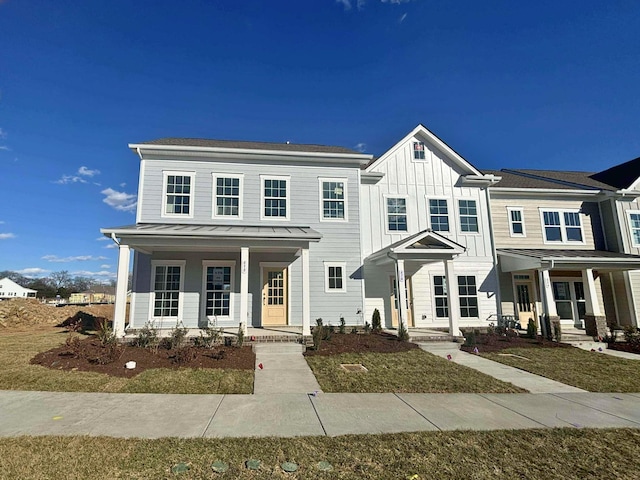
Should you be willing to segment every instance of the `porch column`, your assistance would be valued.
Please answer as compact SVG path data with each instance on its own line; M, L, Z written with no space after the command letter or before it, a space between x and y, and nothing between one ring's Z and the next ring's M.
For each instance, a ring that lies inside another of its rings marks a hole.
M309 249L304 247L301 251L302 267L302 336L311 336L310 323L310 288L309 281L310 283L309 264Z
M398 326L400 329L402 324L408 331L408 325L407 320L408 316L407 305L407 300L405 279L404 260L400 259L396 259L396 283L397 295L399 306L398 310L399 318Z
M446 284L447 299L449 322L449 333L453 336L463 336L459 328L459 299L457 283L453 268L453 259L449 259L444 261Z
M130 255L130 246L121 244L119 246L116 292L116 296L114 310L113 333L118 338L124 337L125 319L126 314L127 292Z
M608 334L606 317L602 314L598 300L592 268L582 269L582 275L585 299L585 314L584 318L585 328L585 333L590 336L595 337L603 337Z
M240 322L242 322L243 328L243 332L246 336L248 327L248 288L249 266L249 247L241 247L241 266L240 289Z
M549 317L557 317L557 312L554 298L550 280L549 269L543 269L539 271L539 276L541 293L541 297L543 300L545 312Z

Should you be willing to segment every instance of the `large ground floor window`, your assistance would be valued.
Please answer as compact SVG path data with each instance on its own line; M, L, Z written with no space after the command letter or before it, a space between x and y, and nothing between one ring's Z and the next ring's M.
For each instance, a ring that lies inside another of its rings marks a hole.
M177 318L179 315L179 304L182 279L182 265L160 264L155 264L153 269L154 273L153 288L153 317L172 317Z
M232 292L234 268L234 263L218 263L206 262L204 265L204 281L205 315L208 317L228 317L232 316Z
M476 284L476 280L475 276L458 276L458 288L460 307L460 314L462 318L471 317L479 317L478 308L478 304Z

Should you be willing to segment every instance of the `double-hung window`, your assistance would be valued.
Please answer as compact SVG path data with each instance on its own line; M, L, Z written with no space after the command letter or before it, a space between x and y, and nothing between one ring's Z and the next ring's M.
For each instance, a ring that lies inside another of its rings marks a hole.
M419 160L424 160L425 158L425 146L423 142L414 142L413 145L414 159Z
M325 292L329 293L346 292L346 264L338 262L324 262L325 270Z
M636 247L640 247L640 211L628 211L629 225L631 236L632 246Z
M237 175L218 174L214 174L213 178L214 186L214 196L213 217L238 218L242 218L242 177Z
M526 235L525 231L524 216L524 210L519 207L507 207L508 217L509 221L510 237L525 237Z
M208 317L232 317L232 293L235 264L234 262L203 262L204 272L204 287L205 315Z
M261 219L289 220L289 177L271 177L261 176L262 184L262 212Z
M446 276L434 276L434 291L433 296L435 304L435 310L437 318L446 318L449 316L448 303L447 291Z
M407 217L406 198L390 197L386 199L387 213L387 226L389 232L407 232Z
M545 243L559 242L562 243L582 243L584 238L579 210L544 210L540 209Z
M447 200L445 199L429 199L429 216L431 228L434 231L449 232L449 224Z
M163 216L178 216L193 217L193 203L192 199L193 191L193 186L195 174L186 172L164 172L164 203Z
M153 317L160 318L160 317L177 319L180 315L180 295L182 288L182 274L184 262L170 263L157 263L153 262Z
M460 227L461 232L466 233L478 233L478 219L476 201L474 200L458 200L459 207Z
M478 305L476 284L476 280L475 276L458 276L458 288L460 307L460 313L461 317L478 317Z
M331 221L341 221L347 219L346 208L346 181L342 179L324 179L320 178L321 202L321 219Z

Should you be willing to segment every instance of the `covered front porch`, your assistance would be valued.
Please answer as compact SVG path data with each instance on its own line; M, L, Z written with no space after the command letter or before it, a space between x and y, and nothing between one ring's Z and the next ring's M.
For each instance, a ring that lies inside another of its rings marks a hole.
M137 329L149 323L160 329L169 329L181 324L190 330L210 326L235 330L241 327L247 336L251 327L275 327L300 326L302 335L310 335L309 249L311 243L320 241L322 235L308 227L284 227L144 224L101 230L118 245L119 253L114 323L114 332L119 339L125 335L125 313L130 256L134 250L133 286L131 297L129 328Z
M607 325L619 325L620 310L629 308L628 303L618 301L621 292L617 292L613 278L614 274L640 268L640 256L605 251L554 249L497 249L502 280L501 285L501 294L503 314L511 311L524 329L529 320L533 320L539 328L544 328L544 323L539 321L542 316L546 316L551 322L559 322L569 328L585 329L587 335L597 337L607 335Z

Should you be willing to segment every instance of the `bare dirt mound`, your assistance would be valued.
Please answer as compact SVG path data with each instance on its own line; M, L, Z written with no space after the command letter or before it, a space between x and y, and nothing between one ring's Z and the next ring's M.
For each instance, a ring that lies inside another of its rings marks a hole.
M55 325L60 324L69 318L73 317L82 311L90 314L96 317L101 317L113 319L114 305L69 306L57 307L55 305L43 304L34 299L12 299L0 301L0 328L14 328L21 329L27 327L39 325Z
M66 343L48 351L37 354L30 363L54 369L88 371L129 378L139 374L147 369L162 368L208 368L253 370L255 366L255 355L250 346L236 347L217 346L210 348L188 346L179 349L149 348L117 344L103 346L94 336L83 339L71 337ZM136 361L136 369L125 369L125 362Z

